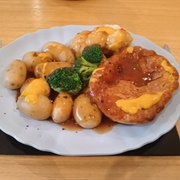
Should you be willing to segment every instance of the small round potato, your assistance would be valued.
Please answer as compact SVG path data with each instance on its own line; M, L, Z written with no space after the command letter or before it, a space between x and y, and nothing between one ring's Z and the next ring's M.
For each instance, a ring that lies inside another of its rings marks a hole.
M26 89L24 88L28 88L26 87L36 78L30 78L26 79L24 83L22 85L20 89L20 93L21 93Z
M36 66L34 70L34 74L36 78L41 78L39 77L43 78L47 76L52 73L55 69L65 67L72 67L72 64L67 62L50 62L46 63L41 63Z
M35 79L32 79L31 81L31 78L25 87L24 87L22 92L21 93L22 96L29 96L29 98L32 94L32 97L34 97L34 95L42 94L43 95L47 97L49 97L50 93L50 89L51 90L49 85L44 78L39 78ZM37 98L33 98L31 98L32 102L36 102Z
M17 101L17 109L24 114L34 119L40 120L44 120L48 119L51 115L52 109L52 104L50 100L46 96L39 94L38 97L38 102L34 104L33 103L29 103L26 101L26 97L20 95Z
M64 122L70 118L72 110L73 102L73 100L70 94L64 92L60 92L62 93L59 93L55 100L53 104L52 117L53 121L57 123L61 123Z
M81 94L75 99L73 109L73 115L75 120L81 127L86 128L94 128L100 124L101 122L102 117L102 113L95 104L92 104L88 95L84 94Z
M28 72L34 72L34 69L37 64L45 62L50 62L54 61L54 60L51 54L47 52L38 52L32 51L34 52L29 52L25 54L24 55L22 59L25 64L26 64Z
M21 87L25 80L27 75L27 69L25 63L22 61L17 59L17 60L12 61L7 67L5 70L4 75L4 83L5 87L9 88L10 89L17 89Z
M69 48L63 44L56 42L48 42L44 44L42 48L42 51L45 52L49 52L51 55L52 53L52 55L56 61L66 62L73 63L75 62L75 57L71 50L69 49L71 48Z

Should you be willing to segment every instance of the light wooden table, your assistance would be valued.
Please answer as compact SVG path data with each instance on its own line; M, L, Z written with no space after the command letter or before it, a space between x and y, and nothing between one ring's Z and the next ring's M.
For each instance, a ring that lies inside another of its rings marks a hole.
M0 170L0 180L21 180L30 180L28 179L35 180L128 180L132 179L139 180L178 180L180 176L179 172L180 164L180 157L119 157L115 156L97 157L69 157L51 156L47 157L31 156L7 156L9 157L0 156L1 167Z
M180 64L180 61L180 12L180 0L125 0L127 1L119 0L47 0L0 0L0 37L3 47L22 35L39 30L56 26L61 26L71 24L89 25L100 24L118 24L130 31L148 38L160 46L163 46L165 43L169 45L171 52ZM117 156L95 157L72 157L50 156L4 156L0 155L0 179L3 180L38 179L47 180L56 179L67 180L72 179L83 180L87 179L108 180L125 179L150 180L154 179L163 180L168 179L175 180L180 179L180 157L127 157Z

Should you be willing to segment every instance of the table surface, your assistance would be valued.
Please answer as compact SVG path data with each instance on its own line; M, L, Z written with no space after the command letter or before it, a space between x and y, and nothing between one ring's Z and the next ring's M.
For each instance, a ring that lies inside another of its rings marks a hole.
M42 29L58 26L62 26L72 24L86 25L103 24L118 24L132 32L146 37L158 45L161 46L168 44L174 57L180 64L180 25L179 21L180 17L180 0L149 0L125 0L127 1L119 0L43 0L0 0L0 38L3 46L9 44L22 35ZM0 180L11 179L15 180L18 179L41 179L45 180L58 179L66 180L73 179L96 179L100 180L119 179L160 179L179 179L180 156L114 156L80 157L44 156L22 156L0 155L1 168L0 169Z

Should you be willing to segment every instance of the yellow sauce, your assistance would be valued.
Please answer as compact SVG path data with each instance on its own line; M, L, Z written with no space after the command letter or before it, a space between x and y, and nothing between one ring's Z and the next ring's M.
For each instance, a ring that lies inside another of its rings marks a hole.
M128 47L127 50L128 53L132 53L133 51L133 47Z
M31 82L24 90L21 95L24 96L25 96L25 100L27 103L34 104L38 102L38 95L41 94L47 96L49 96L50 92L50 88L48 84L45 79L41 78L37 79L36 79Z
M52 58L51 54L46 52L42 53L39 53L38 56L39 57L42 59L48 58Z
M173 74L169 75L169 80L172 84L173 83L175 79L173 75L171 75Z
M99 31L104 31L108 34L113 34L115 31L115 29L111 27L105 26L101 26L96 29L97 33Z
M46 67L48 63L43 63L42 72L41 77L45 78L43 77L45 77Z
M151 107L155 104L159 102L161 98L163 93L159 93L157 94L144 94L137 98L131 99L124 99L116 101L116 105L124 111L124 112L132 114L136 114L139 110L143 109L147 109Z
M121 45L122 44L123 44L126 38L124 34L122 32L118 31L115 32L115 33L109 36L109 37L111 43L109 44L109 48L114 51L115 50L117 50Z
M171 74L173 74L174 71L172 67L168 65L167 61L165 59L164 62L163 60L161 64L165 70L166 71L170 73Z
M101 68L96 68L93 72L92 74L94 74L98 71L101 71L105 68L103 67ZM97 78L93 78L91 75L90 82L94 82L97 81ZM97 76L101 76L101 73L100 73L98 74L97 75Z
M170 82L174 82L174 76L172 75L174 71L174 69L170 66L168 64L166 60L165 60L161 62L161 64L165 71L169 73L170 75L169 76L169 80Z

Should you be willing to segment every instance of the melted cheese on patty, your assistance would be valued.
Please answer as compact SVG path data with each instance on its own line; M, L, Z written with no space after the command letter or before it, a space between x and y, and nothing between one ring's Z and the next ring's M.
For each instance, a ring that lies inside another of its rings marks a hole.
M139 110L143 109L147 109L151 107L155 104L159 102L163 93L160 93L156 94L144 94L137 98L131 99L123 99L116 101L116 105L124 111L124 112L132 114L136 114Z

